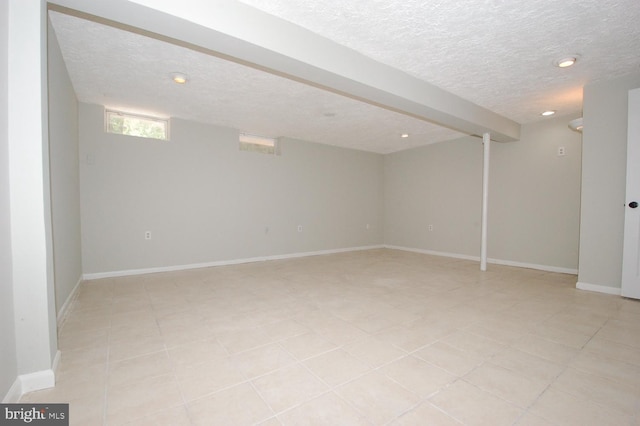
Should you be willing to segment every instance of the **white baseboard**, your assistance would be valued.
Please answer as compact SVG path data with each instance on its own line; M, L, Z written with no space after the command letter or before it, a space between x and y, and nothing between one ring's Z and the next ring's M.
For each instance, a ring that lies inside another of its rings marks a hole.
M23 394L30 392L51 388L55 386L55 376L61 357L61 352L58 350L53 360L51 369L44 370L18 376L13 384L3 399L1 403L18 403Z
M422 249L412 248L400 246L390 245L385 245L384 248L405 251L437 256L458 259L466 260L479 261L481 257L466 255L444 252Z
M553 266L528 263L497 259L489 258L488 257L487 262L493 264L539 270L549 272L563 273L576 275L579 271L576 269L559 267ZM419 249L390 245L385 245L385 248L407 251L431 255L467 260L480 261L480 257L478 256L465 255L429 250Z
M55 386L55 374L53 368L32 373L21 375L18 378L21 388L21 395L30 392L51 388Z
M577 269L552 266L527 263L496 259L489 258L486 262L500 265L509 266L519 267L538 270L549 272L561 273L566 274L577 275L578 271Z
M19 402L21 395L22 397L21 387L21 383L20 378L16 378L13 384L7 393L3 398L2 403L15 403Z
M606 286L587 283L581 282L576 282L576 288L582 290L590 291L620 296L621 294L621 288L618 288Z
M384 245L372 245L370 246L352 247L348 248L324 250L311 252L306 252L277 255L260 257L236 259L194 264L180 265L129 270L94 273L83 274L83 280L89 280L127 276L153 273L178 271L183 270L232 265L257 262L288 259L331 254L359 251L384 248Z
M74 301L77 296L80 285L84 277L80 276L76 284L70 293L65 302L62 306L57 314L57 325L59 329L64 322Z

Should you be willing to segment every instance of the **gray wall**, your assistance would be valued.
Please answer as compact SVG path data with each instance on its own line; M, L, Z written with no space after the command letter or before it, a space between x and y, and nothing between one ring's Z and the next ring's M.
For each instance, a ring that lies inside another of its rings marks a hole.
M492 143L490 178L491 187L490 194L488 256L496 259L568 269L576 271L578 267L582 139L580 134L568 128L568 122L579 116L574 115L555 118L521 126L521 141L506 144ZM564 147L566 155L558 156L558 147Z
M584 284L616 288L621 287L626 175L626 147L627 143L628 91L640 87L640 74L635 74L626 77L585 86L583 106L585 127L583 135L582 194L579 282Z
M78 129L78 105L73 87L69 78L55 34L49 24L48 54L49 121L50 167L53 237L55 275L56 309L58 314L82 275L80 219L79 167L78 154L79 150Z
M522 126L521 141L503 144L491 142L488 257L502 261L546 267L559 270L576 270L578 260L581 136L568 128L567 123L576 116L565 116ZM385 242L390 245L467 256L479 256L480 238L482 167L482 141L478 138L467 137L458 140L436 144L385 156ZM558 146L566 147L566 156L557 156ZM428 230L428 224L433 224L433 231Z
M81 103L79 107L83 269L86 274L194 264L382 244L382 172L383 160L381 155L292 140L284 140L281 145L282 155L275 156L239 151L237 131L176 119L171 121L171 141L167 142L104 133L103 107ZM152 231L152 240L144 240L144 231ZM303 225L303 232L297 233L297 225Z
M479 254L482 178L482 145L480 139L470 137L403 151L386 155L384 164L385 202L385 243L389 245L471 256ZM428 224L433 225L433 231L428 231Z
M7 134L8 120L8 12L9 3L2 1L0 5L0 339L2 347L0 351L0 401L4 398L16 379L18 373L16 355L16 346L14 322L12 265L10 211L9 189L10 189L9 177L8 132Z

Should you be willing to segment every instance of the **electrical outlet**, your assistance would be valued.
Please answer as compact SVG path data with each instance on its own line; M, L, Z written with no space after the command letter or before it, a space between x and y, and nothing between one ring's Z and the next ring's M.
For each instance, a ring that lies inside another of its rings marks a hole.
M145 239L146 240L150 240L151 238L151 231L146 231L144 235Z
M428 230L429 232L433 231L433 225L431 224L428 225Z
M557 150L557 156L565 156L566 154L566 150L564 146L559 146Z
M302 225L298 225L297 230L298 232L302 232L303 230L303 229Z

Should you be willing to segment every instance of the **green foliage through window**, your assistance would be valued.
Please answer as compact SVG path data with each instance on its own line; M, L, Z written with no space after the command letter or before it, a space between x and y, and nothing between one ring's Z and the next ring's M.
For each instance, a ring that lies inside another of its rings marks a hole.
M106 131L110 133L164 140L168 140L168 120L135 115L116 111L106 111Z

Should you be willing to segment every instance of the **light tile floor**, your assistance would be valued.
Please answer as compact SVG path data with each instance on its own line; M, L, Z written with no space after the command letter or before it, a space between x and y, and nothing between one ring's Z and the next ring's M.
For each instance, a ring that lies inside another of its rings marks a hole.
M25 395L24 402L70 402L71 425L387 425L640 425L640 301L575 290L576 276L493 265L483 274L475 262L390 250L367 251L84 282L58 337L62 356L55 388Z

